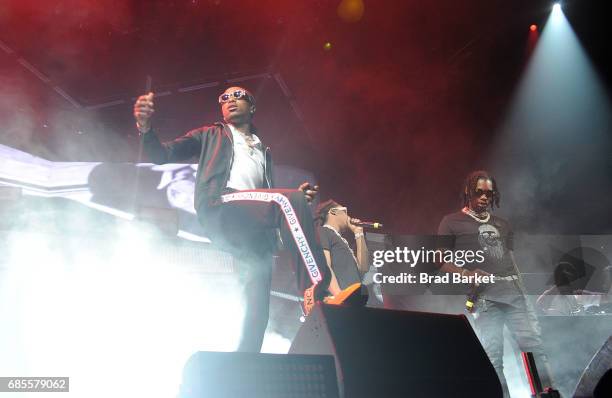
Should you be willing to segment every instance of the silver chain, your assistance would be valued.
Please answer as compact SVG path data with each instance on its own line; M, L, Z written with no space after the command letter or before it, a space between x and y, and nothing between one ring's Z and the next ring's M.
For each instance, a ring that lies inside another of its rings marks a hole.
M491 214L486 211L484 212L485 216L481 217L478 216L473 210L468 208L469 207L464 207L462 210L463 213L471 217L475 220L480 223L487 223L490 219L490 215Z
M345 244L349 250L355 261L356 264L357 262L357 260L353 251L350 246L348 242L336 229L329 225L328 224L324 224L323 227L327 228L333 231Z

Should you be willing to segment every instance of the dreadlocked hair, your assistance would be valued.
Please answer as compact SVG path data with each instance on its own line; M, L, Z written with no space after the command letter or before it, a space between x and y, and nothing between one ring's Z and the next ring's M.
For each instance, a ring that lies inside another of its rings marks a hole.
M478 180L482 179L489 180L492 182L493 195L491 199L491 210L495 207L500 208L500 199L501 195L497 187L497 184L495 180L487 171L483 170L477 170L468 174L465 180L461 194L463 202L463 206L465 207L469 206L470 200L472 196L475 192Z

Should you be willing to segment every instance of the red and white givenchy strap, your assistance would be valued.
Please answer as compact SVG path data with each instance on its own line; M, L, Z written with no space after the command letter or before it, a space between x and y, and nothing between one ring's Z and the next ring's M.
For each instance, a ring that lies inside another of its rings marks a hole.
M313 284L317 284L322 281L322 275L316 262L315 258L300 224L293 207L287 197L280 193L250 191L246 191L222 195L220 200L224 203L238 201L271 202L277 204L281 209L288 227L298 248L301 257Z

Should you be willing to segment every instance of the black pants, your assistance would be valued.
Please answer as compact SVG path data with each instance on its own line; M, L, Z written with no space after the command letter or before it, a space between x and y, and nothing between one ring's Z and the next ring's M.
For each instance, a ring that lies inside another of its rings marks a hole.
M302 191L266 189L265 190L239 191L222 195L221 200L216 204L200 209L198 216L202 224L209 233L214 244L231 253L240 268L239 272L245 289L246 308L241 340L238 350L255 352L260 351L269 315L269 296L271 284L272 255L276 248L276 232L279 227L284 247L290 251L296 270L298 290L302 293L308 288L315 285L315 298L320 299L326 294L330 279L330 275L324 255L317 238L311 211Z
M533 352L538 370L544 388L553 382L547 357L543 351L541 337L538 323L534 313L527 306L523 296L516 298L514 305L488 300L480 299L477 304L477 311L474 321L479 338L497 373L503 388L505 398L510 397L506 380L503 371L504 324L507 327L522 352Z

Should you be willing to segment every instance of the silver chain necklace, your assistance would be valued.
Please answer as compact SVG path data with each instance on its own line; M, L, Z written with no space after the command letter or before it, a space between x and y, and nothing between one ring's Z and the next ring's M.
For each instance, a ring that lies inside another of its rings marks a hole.
M464 207L462 210L463 213L469 216L475 220L480 223L487 223L490 219L490 215L491 214L486 211L484 213L485 215L481 217L471 209L467 208L469 207Z
M357 262L357 260L353 251L350 246L348 242L336 229L329 225L328 224L324 224L323 227L327 228L333 231L345 244L349 250L355 261L356 264Z
M256 144L252 134L248 135L239 131L248 147L249 147L249 155L253 155L255 148L257 148L257 144Z
M232 126L235 131L241 136L248 147L248 149L249 155L253 155L255 149L257 148L258 144L256 143L252 133L248 134L243 132L236 128L236 127Z

